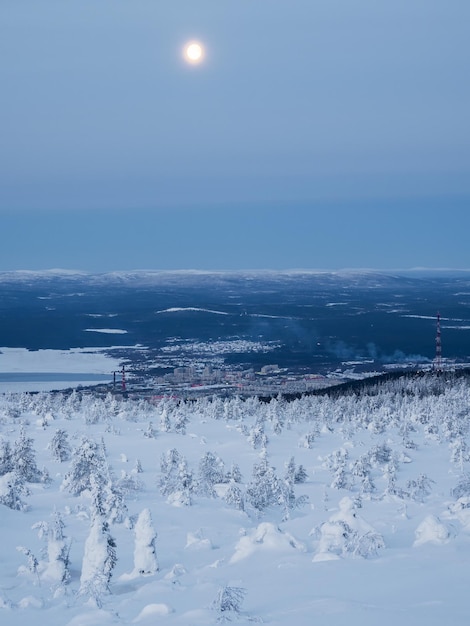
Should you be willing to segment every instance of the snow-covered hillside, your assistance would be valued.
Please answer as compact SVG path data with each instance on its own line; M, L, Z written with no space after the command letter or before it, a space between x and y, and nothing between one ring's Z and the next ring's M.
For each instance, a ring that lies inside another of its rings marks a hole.
M385 382L362 392L302 398L290 403L280 399L265 403L255 399L208 399L182 404L168 397L155 403L73 394L3 395L0 399L0 520L2 539L0 550L0 621L7 626L41 621L49 626L86 626L108 624L206 625L223 621L327 626L362 625L467 625L469 612L466 597L470 541L469 413L470 387L466 378L452 379L429 376Z

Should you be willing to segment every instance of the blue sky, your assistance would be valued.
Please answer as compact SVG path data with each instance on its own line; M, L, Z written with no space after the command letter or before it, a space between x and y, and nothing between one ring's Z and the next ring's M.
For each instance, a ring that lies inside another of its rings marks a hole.
M0 269L65 267L98 271L143 268L310 268L372 267L388 269L417 266L470 267L466 236L470 226L470 83L467 79L470 56L470 3L466 0L394 0L320 0L171 0L2 0L0 7L0 216L3 242L0 251ZM206 46L205 62L189 67L182 59L183 44L196 37Z

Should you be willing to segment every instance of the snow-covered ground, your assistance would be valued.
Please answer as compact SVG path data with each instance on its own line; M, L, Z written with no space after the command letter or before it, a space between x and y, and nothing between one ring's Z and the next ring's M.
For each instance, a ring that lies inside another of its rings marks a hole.
M230 620L236 623L260 622L275 625L365 626L468 625L469 613L467 595L470 548L470 493L468 435L469 384L465 378L449 381L431 376L382 384L367 393L303 398L294 402L206 399L182 405L169 398L153 403L76 394L0 395L0 566L0 623L10 626L41 622L50 626L87 626L107 624L161 624L200 626Z

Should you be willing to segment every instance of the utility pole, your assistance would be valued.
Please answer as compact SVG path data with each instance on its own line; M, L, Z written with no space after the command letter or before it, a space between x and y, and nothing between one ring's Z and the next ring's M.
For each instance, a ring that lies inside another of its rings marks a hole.
M439 311L437 314L436 337L436 352L434 364L434 371L438 373L442 372L442 354L441 331L441 317Z

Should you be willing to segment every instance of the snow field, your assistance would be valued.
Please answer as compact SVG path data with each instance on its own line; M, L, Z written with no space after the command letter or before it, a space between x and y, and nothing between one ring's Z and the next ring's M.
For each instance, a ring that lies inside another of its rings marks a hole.
M32 441L37 468L47 467L52 483L28 482L30 494L20 496L29 508L20 512L0 503L0 525L3 539L0 549L0 623L12 626L39 619L51 626L82 626L97 624L209 624L226 619L236 622L260 621L275 625L364 625L467 624L466 585L470 548L470 485L466 493L469 387L465 381L455 381L437 390L431 378L381 387L377 392L357 396L305 398L291 403L275 400L266 405L255 400L204 400L179 406L169 398L154 406L143 402L48 394L0 397L0 439L14 446L22 430ZM83 557L96 511L89 489L75 496L63 485L83 437L104 446L107 466L116 486L124 473L141 481L141 489L124 493L126 509L121 523L109 523L109 532L115 542L117 559L107 591L96 601L80 591L83 572L91 563ZM70 581L54 585L45 574L52 571L35 523L52 520L53 511L60 513L70 545ZM237 485L245 499L245 512L223 500L232 483L222 481L214 484L199 472L200 460L209 453L223 462L225 476L236 462L243 477ZM185 459L194 484L183 496L176 478L170 496L161 493L161 458L174 449ZM147 509L141 538L152 524L155 534L157 572L140 576L137 565L150 558L142 537L136 545L135 521ZM72 457L60 463L48 447L58 428L67 433ZM213 606L222 589L244 589L237 611ZM291 458L306 470L306 482L291 483L285 478ZM29 549L39 562L36 574L30 571L25 554L17 551L17 545ZM143 472L135 473L135 459L139 459ZM255 465L265 470L253 480ZM6 490L4 473L0 497Z

